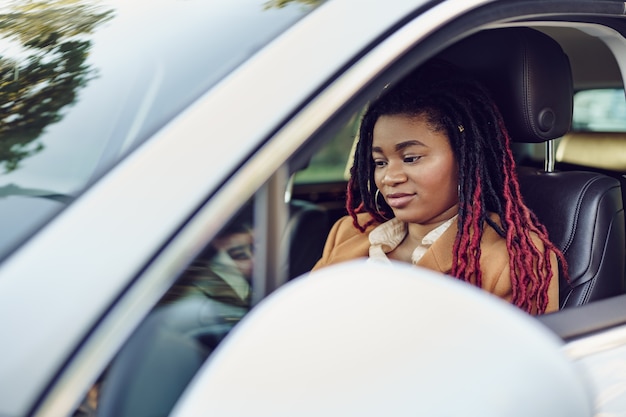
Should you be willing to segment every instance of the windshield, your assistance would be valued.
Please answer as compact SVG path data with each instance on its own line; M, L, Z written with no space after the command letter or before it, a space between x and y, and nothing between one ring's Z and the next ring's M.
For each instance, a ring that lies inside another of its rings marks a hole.
M317 1L211 0L49 0L45 1L13 0L0 5L0 104L2 108L0 130L0 234L0 256L18 240L66 205L93 181L241 63L311 10Z

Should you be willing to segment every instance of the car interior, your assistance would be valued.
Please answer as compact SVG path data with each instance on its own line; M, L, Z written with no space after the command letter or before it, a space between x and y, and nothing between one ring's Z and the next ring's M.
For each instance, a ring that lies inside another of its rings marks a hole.
M560 308L583 305L588 302L621 294L624 290L624 246L624 213L619 181L600 173L580 171L556 171L549 163L542 169L521 167L518 176L526 203L546 227L552 240L563 253L568 265L569 282L561 273L560 292ZM545 34L529 28L508 28L485 31L459 43L445 53L454 63L475 73L490 89L501 110L513 142L542 143L559 138L567 133L571 124L573 90L569 60L558 43Z
M623 294L625 290L625 233L622 185L626 178L616 165L608 166L603 154L587 161L586 165L572 163L587 155L589 147L618 155L624 152L614 151L626 139L623 133L570 132L574 89L570 61L559 42L539 29L515 27L482 31L453 45L437 57L451 62L473 73L490 89L504 117L518 157L518 176L526 203L546 227L552 240L564 254L568 264L569 281L561 274L560 308L566 308ZM345 188L344 184L334 184L327 201L320 201L318 192L310 190L308 184L296 185L294 194L297 198L310 201L317 197L318 205L327 205L332 220L345 213L338 214L336 189ZM539 159L527 151L538 144L545 146L545 156ZM570 37L584 35L573 30L557 32ZM602 138L600 144L594 141L600 134ZM559 141L557 154L554 142Z
M561 24L512 25L486 29L467 36L438 53L437 58L447 60L470 71L481 79L491 91L503 115L513 141L521 188L527 204L546 227L552 240L564 254L568 264L569 281L561 274L560 308L570 309L624 294L626 290L626 227L624 217L626 158L626 132L578 130L572 127L573 98L578 92L593 89L618 89L624 95L620 68L609 39L597 27L582 23L571 27ZM102 379L98 416L166 415L206 357L228 330L246 311L229 312L235 319L228 326L224 320L216 337L215 326L197 323L197 318L206 306L195 298L182 309L170 309L171 313L151 314L135 337L125 346ZM356 111L329 135L304 150L290 161L290 171L293 175L286 194L289 216L281 244L286 254L287 278L292 279L308 272L319 258L328 232L335 221L345 214L346 169L354 141L359 111ZM333 178L308 175L312 172L337 172ZM155 384L164 371L171 376L167 384ZM139 366L142 370L129 377L129 372ZM150 358L143 354L149 347L153 354Z

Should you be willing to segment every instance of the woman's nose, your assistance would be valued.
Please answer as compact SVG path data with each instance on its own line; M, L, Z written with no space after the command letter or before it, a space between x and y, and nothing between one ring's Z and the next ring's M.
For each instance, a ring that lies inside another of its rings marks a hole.
M394 185L406 181L407 177L400 163L395 163L389 162L383 178L383 183L386 185Z

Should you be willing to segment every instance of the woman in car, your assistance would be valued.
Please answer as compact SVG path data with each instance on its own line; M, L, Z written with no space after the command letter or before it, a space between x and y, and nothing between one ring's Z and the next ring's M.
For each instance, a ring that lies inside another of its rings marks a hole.
M322 257L314 268L369 255L370 261L404 261L451 275L496 295L534 315L558 310L558 258L565 272L565 262L559 250L549 241L546 230L523 202L515 172L515 165L510 148L508 134L499 111L484 87L447 63L431 61L394 86L387 86L379 98L370 105L362 121L347 192L347 208L349 215L339 220L331 229Z

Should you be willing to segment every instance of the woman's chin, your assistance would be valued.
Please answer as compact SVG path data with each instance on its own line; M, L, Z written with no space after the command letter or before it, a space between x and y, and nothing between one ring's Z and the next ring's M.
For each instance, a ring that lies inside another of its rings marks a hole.
M401 221L405 223L420 223L422 219L421 218L420 216L415 216L415 214L410 213L405 210L393 210L394 216L396 218Z

